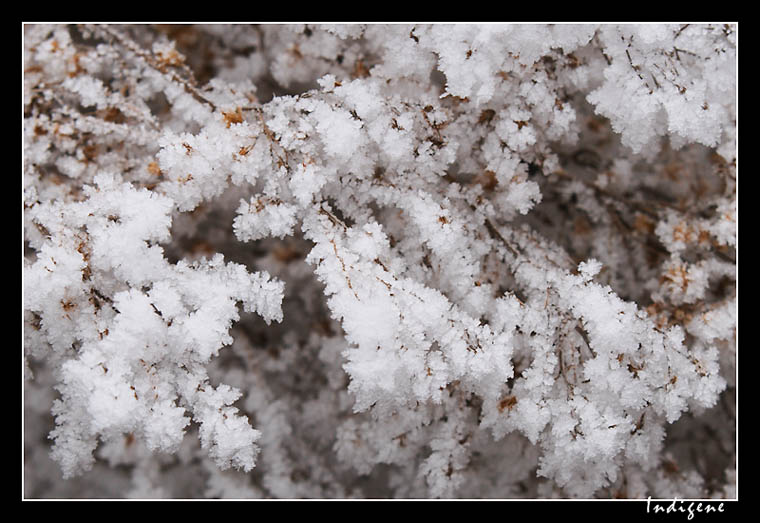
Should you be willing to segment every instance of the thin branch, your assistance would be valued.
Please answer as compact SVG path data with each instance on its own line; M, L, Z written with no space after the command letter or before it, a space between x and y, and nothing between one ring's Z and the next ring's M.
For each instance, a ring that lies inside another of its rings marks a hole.
M114 30L107 25L95 26L95 29L102 32L114 39L123 47L142 60L153 69L173 82L182 86L186 92L190 94L198 101L208 106L213 112L217 111L217 106L201 94L191 81L182 78L175 73L167 71L165 67L161 66L153 54L145 50L137 43L119 31Z

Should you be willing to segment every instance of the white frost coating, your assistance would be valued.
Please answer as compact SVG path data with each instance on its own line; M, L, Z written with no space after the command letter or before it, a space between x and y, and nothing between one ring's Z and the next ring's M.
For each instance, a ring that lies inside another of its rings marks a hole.
M295 215L297 208L277 200L271 201L260 196L250 202L241 201L238 211L239 215L234 219L233 226L237 238L242 241L251 241L271 236L280 238L292 234L296 220Z
M177 452L190 419L183 413L201 408L195 395L185 395L174 382L193 366L206 363L232 340L227 333L233 321L240 319L235 303L242 302L246 311L256 312L268 322L281 319L282 282L273 282L266 273L249 274L242 265L224 263L222 255L191 263L168 264L160 246L148 244L168 239L172 201L142 188L139 192L127 184L116 184L113 175L96 176L97 187L84 187L85 201L36 206L35 219L52 233L39 250L51 254L24 268L25 307L39 316L59 362L61 400L55 404L56 426L51 435L55 442L52 455L61 465L66 478L91 467L97 438L107 441L124 433L139 434L150 451ZM208 421L212 436L201 435L205 445L219 462L251 469L256 453L255 438L244 429L239 415L228 422ZM208 379L196 373L199 386ZM68 285L60 279L70 273Z
M736 495L737 289L737 24L414 24L115 26L24 25L23 155L24 489L26 497L501 498L724 498Z

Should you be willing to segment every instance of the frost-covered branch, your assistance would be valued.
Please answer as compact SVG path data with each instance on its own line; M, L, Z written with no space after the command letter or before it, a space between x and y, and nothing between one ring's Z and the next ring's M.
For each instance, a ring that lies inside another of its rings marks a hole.
M30 497L633 497L732 497L735 492L736 258L737 240L736 25L489 24L211 25L34 25L24 26L23 165L24 248L25 494Z

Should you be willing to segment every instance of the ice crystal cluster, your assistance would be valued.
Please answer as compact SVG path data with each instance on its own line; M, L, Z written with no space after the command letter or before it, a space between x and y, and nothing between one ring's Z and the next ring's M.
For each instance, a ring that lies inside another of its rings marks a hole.
M56 25L28 24L23 27L23 350L24 496L31 498L602 498L735 497L736 487L737 24L470 24Z

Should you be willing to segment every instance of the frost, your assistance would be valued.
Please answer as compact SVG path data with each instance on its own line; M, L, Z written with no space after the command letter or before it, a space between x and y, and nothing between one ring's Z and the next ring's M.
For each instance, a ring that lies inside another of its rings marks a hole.
M255 201L247 202L241 200L241 205L238 209L239 216L235 219L233 226L237 238L242 241L249 241L271 236L280 238L292 234L296 219L295 215L297 208L291 205L285 204L279 200L272 200L258 196Z
M736 497L737 287L737 24L396 24L25 25L23 53L23 262L24 496L31 498L645 498Z

